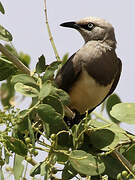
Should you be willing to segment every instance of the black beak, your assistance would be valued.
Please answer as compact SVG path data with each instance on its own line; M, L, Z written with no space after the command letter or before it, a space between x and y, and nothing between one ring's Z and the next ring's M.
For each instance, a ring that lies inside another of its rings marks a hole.
M60 24L60 26L65 27L77 29L79 29L79 25L77 24L75 23L77 22L67 22Z

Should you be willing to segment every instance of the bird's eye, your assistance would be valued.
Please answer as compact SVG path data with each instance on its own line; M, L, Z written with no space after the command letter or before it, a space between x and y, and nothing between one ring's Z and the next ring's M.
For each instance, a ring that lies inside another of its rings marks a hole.
M88 25L87 25L90 31L91 30L94 28L94 24L92 23L88 23Z
M80 25L82 24L79 25L80 27L89 31L91 31L95 26L96 25L90 22L88 24L84 24Z

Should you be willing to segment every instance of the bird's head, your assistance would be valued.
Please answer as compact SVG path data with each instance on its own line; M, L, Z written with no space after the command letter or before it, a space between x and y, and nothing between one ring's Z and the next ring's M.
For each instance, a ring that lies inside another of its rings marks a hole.
M111 45L111 46L115 46L116 45L116 41L114 31L114 29L111 24L104 20L104 19L92 17L88 17L75 22L66 22L59 25L65 27L73 28L79 31L87 44L88 41L94 40L98 41L104 41Z

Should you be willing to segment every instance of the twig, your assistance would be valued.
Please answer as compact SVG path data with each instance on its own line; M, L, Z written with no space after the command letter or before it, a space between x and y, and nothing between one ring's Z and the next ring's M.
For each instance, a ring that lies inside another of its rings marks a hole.
M120 153L116 148L112 153L113 155L114 153L114 155L121 163L128 171L135 179L135 175L133 171L133 167L131 163L121 154Z
M75 113L73 113L71 109L69 107L65 106L64 107L65 115L71 119L73 119L75 117Z
M105 106L106 101L104 101L101 105L100 113L103 114L103 113Z
M30 114L33 110L37 108L37 107L40 103L40 101L38 101L35 105L30 108L24 115L23 115L19 117L23 119Z
M93 114L98 118L102 120L107 123L113 123L111 121L102 116L103 115L94 111L91 113Z
M60 61L60 58L57 50L54 42L50 28L48 21L47 11L46 0L44 0L44 2L45 10L44 8L45 13L45 17L47 29L50 40L54 53L56 57L57 61Z
M10 61L21 71L26 74L30 75L30 71L17 57L9 52L10 51L6 49L8 48L5 48L0 42L0 52L2 52L8 59Z
M38 163L33 159L29 160L25 159L25 160L33 166L34 166Z
M128 140L123 142L119 142L117 146L117 148L120 148L121 146L128 145L132 143L135 143L135 139L131 139L133 140Z
M28 166L28 162L26 162L26 164L24 172L23 178L26 178L26 175Z
M44 148L35 146L35 149L37 149L42 151L49 152L49 149Z

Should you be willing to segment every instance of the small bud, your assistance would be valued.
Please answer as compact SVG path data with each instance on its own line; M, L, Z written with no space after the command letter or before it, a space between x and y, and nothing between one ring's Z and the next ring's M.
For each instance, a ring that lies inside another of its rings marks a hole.
M32 158L33 157L28 156L27 158L26 156L26 161L29 162L31 162Z
M50 137L52 141L54 141L56 137L56 134L52 134L51 137Z
M28 137L26 138L25 139L26 144L29 144L31 141L32 140Z
M127 177L128 176L128 172L126 171L122 171L122 175L123 177Z
M38 155L38 151L36 149L33 153L34 156L37 156Z

